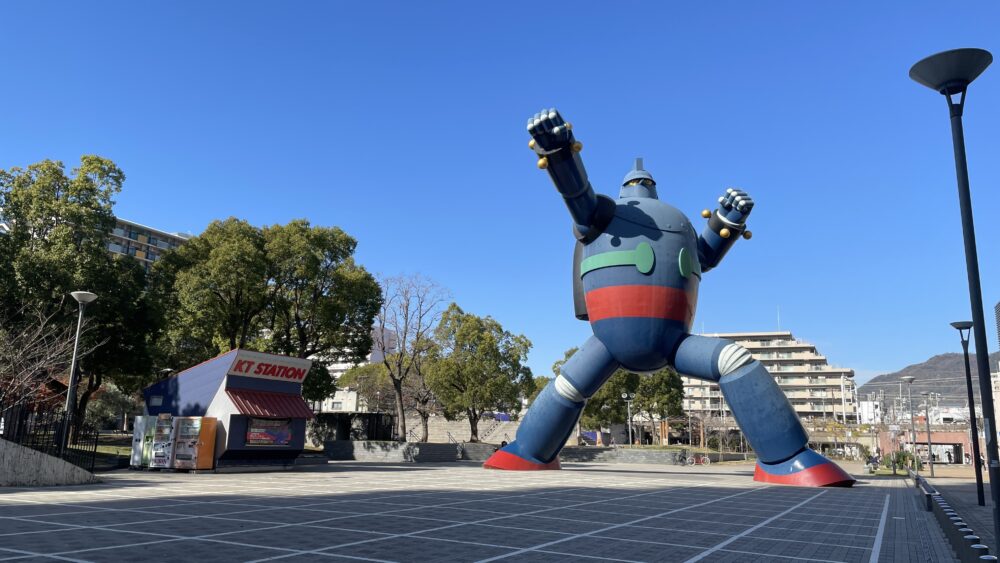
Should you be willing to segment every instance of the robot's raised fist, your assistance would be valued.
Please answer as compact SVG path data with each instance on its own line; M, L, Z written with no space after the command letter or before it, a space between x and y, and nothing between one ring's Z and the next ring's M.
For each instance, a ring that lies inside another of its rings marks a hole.
M728 188L725 194L718 199L721 214L729 220L738 223L743 223L752 210L754 205L754 201L745 191L733 188Z
M540 111L527 120L527 129L532 138L532 142L528 144L537 154L544 155L557 151L571 144L572 140L571 124L566 122L555 108L551 108Z

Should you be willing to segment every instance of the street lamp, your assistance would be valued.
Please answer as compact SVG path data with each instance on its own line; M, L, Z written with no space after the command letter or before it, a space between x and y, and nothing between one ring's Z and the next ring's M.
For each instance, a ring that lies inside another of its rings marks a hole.
M978 502L979 506L985 506L984 491L981 466L979 462L980 456L978 429L975 408L971 372L968 349L969 343L969 336L973 323L969 321L952 322L951 326L959 331L964 357L968 400L969 404L973 454L973 463L975 470Z
M986 339L979 271L964 141L962 118L967 87L992 63L992 55L983 49L957 49L936 54L920 61L911 68L909 75L915 81L944 95L949 108L961 215L973 327L974 331L987 453L989 464L988 470L991 484L1000 485L1000 459L996 440L997 436ZM991 486L994 533L994 537L1000 537L1000 486ZM952 97L961 94L957 104Z
M626 402L628 411L628 428L629 444L631 447L634 443L633 436L632 420L631 405L636 393L623 392L620 397Z
M908 408L910 416L911 442L913 448L914 458L916 455L916 441L915 428L914 413L912 403L912 384L915 379L915 376L902 376L901 380L907 384L908 394ZM915 469L919 467L915 462L914 465Z
M70 294L78 303L78 321L71 363L69 386L67 390L63 428L60 444L60 457L64 454L68 441L68 436L75 403L75 393L77 378L77 357L83 316L87 305L98 298L96 294L84 291L75 291Z
M929 392L922 392L921 394L925 399L925 419L927 434L928 458L930 469L930 476L935 477L934 468L934 455L932 449L930 417L929 413L931 393Z

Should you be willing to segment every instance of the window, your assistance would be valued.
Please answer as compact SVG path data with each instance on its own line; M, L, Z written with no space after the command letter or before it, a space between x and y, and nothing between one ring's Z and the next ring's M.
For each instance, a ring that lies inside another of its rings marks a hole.
M271 419L249 418L247 428L245 445L260 445L264 446L285 445L289 444L291 436L291 419Z

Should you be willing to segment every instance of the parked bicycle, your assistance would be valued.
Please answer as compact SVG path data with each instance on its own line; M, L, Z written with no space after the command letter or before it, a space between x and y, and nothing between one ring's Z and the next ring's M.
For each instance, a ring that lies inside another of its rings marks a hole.
M701 454L695 454L686 458L686 464L690 466L693 465L711 465L711 460L707 455Z

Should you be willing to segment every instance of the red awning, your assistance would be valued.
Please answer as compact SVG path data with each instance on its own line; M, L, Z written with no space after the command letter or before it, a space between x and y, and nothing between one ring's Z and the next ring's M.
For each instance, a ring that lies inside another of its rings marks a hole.
M300 395L227 388L226 392L241 414L258 417L277 418L304 418L311 419L315 415Z

